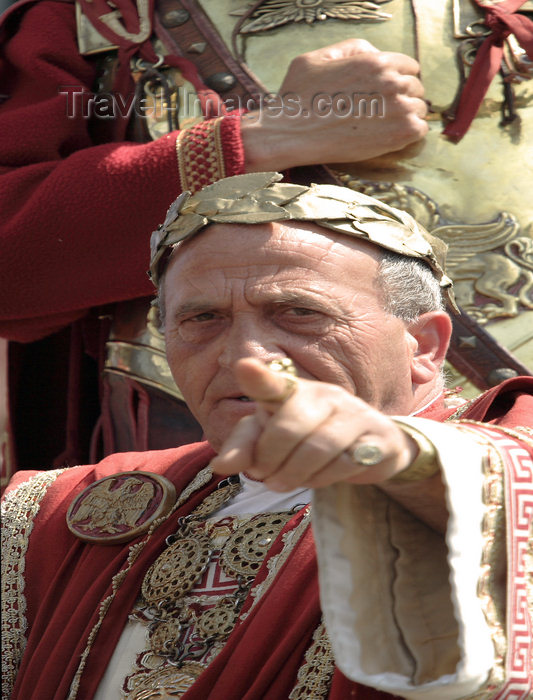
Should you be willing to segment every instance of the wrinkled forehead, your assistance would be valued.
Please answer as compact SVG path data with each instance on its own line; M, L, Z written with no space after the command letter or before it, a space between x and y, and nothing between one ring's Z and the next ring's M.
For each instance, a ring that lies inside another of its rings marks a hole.
M324 266L338 265L340 274L345 259L347 267L352 258L349 251L356 251L376 260L380 259L383 251L371 242L358 239L325 228L313 222L288 221L253 224L210 224L196 235L174 246L167 264L167 269L176 266L182 268L210 262L213 268L232 267L246 260L248 264L263 263L268 255L273 261L276 256L284 266L307 266L311 269L319 269L322 262Z
M271 309L280 304L292 303L301 306L313 305L324 309L328 299L335 306L343 301L345 308L352 310L351 304L357 299L367 299L368 308L381 304L382 295L378 281L379 262L382 252L378 247L364 241L356 241L335 232L328 231L313 223L288 221L254 225L214 224L178 247L166 267L160 290L159 304L163 317L174 320L192 309L236 309L243 305Z

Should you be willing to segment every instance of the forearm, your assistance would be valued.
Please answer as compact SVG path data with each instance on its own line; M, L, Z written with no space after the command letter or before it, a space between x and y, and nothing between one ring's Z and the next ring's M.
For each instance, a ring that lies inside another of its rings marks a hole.
M97 145L93 140L94 119L78 111L68 114L68 99L62 86L68 85L89 95L96 74L93 65L77 53L72 5L45 1L32 6L22 17L19 31L6 42L3 53L9 98L0 108L0 144L4 168L0 180L0 207L2 211L0 258L3 274L0 290L0 335L23 342L43 337L85 314L90 307L153 294L153 288L147 277L150 233L163 221L167 208L184 187L190 187L242 172L243 160L239 120L231 117L205 122L185 132L175 132L150 143L115 142ZM55 48L41 31L43 25L63 39Z
M516 654L525 660L531 640L519 630L530 629L532 615L522 594L527 574L521 562L519 542L527 542L533 493L531 483L533 444L519 433L477 423L453 425L413 418L408 421L426 433L438 448L449 516L444 538L423 524L411 509L400 507L381 487L340 484L315 492L314 524L320 568L322 604L337 663L349 678L409 698L465 698L471 695L488 700L515 682L520 698L528 697L527 673L515 671ZM515 496L518 492L521 518L516 511Z
M21 322L24 336L24 319L43 318L43 336L47 329L47 319L59 314L83 310L99 304L150 294L152 290L146 274L150 231L159 223L176 190L177 174L172 144L153 143L143 147L116 144L85 149L62 161L17 169L2 176L2 209L4 216L0 262L3 271L1 307L3 320ZM152 192L150 183L156 183Z
M486 681L494 660L491 636L478 595L483 544L482 529L485 507L482 501L482 449L459 436L456 442L464 461L454 462L448 434L448 454L443 455L443 467L456 472L445 477L450 513L445 537L426 526L412 510L412 493L408 499L409 509L401 507L381 487L340 484L316 491L314 516L321 580L322 603L337 662L344 673L354 680L409 698L459 698L473 692ZM459 485L461 468L467 464L470 478L463 473L463 483ZM446 426L436 424L436 433L450 433ZM377 640L388 639L385 649ZM430 505L423 504L424 513Z

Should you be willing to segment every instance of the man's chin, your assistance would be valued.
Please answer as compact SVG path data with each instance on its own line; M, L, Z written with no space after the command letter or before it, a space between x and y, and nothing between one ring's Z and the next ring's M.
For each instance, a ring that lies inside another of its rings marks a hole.
M211 412L208 423L204 430L207 439L215 451L219 451L222 446L240 420L245 417L255 413L255 402L236 399L225 399L218 402L217 407Z

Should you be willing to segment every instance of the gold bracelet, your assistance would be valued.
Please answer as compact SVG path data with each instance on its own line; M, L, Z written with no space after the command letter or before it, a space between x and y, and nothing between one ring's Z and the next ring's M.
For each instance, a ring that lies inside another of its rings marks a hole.
M416 481L425 479L439 472L440 466L437 452L433 444L423 433L398 419L394 418L394 422L408 435L414 440L418 447L419 453L412 463L387 481L390 483L403 483Z

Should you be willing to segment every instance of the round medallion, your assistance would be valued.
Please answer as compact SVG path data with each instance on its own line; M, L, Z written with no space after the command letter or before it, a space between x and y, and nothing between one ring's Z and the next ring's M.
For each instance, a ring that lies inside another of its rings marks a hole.
M229 636L236 623L238 614L234 600L230 599L218 603L213 607L207 610L203 611L197 622L197 630L204 639L224 639Z
M293 513L276 513L256 516L237 529L228 540L223 549L221 560L221 565L228 574L237 578L241 576L247 578L254 577L262 564L268 550Z
M141 471L130 471L115 474L96 481L81 492L70 505L66 518L69 530L77 537L88 542L98 544L117 544L129 541L148 531L154 521L170 512L176 500L175 486L166 478L157 474Z
M230 498L241 490L240 482L238 480L229 482L225 486L221 487L222 482L216 490L206 496L206 498L194 509L193 514L195 518L199 520L212 514L224 505Z
M182 627L178 619L172 618L164 621L154 623L149 635L150 645L151 650L156 654L164 656L170 654L179 641Z
M142 586L142 594L147 604L154 605L167 599L176 600L192 589L196 581L205 570L209 562L211 553L209 537L185 537L178 540L162 553L152 565L145 576Z

